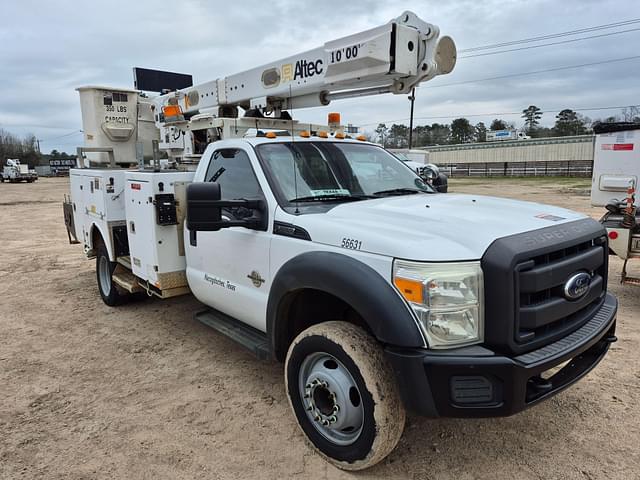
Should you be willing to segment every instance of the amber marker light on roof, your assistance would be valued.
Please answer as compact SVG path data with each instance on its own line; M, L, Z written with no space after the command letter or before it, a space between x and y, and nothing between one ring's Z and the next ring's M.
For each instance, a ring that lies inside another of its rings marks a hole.
M180 106L176 105L166 105L162 107L163 114L167 117L176 117L181 115L182 114Z

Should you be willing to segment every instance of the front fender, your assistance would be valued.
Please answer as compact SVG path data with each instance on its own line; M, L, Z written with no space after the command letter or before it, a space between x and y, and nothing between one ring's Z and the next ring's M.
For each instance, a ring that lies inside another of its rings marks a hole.
M307 252L293 258L284 264L276 274L271 287L267 308L267 332L275 357L279 359L286 355L287 342L285 325L281 323L288 321L283 312L283 298L297 290L310 289L318 290L335 296L351 306L364 320L379 342L385 344L404 347L424 347L425 341L415 319L404 301L390 284L377 272L367 265L351 257L342 254L330 252Z

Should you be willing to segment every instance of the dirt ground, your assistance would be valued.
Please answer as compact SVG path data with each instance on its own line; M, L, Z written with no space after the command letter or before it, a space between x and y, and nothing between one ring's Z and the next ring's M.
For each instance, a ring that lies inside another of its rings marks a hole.
M619 297L618 340L600 366L575 386L532 409L509 418L471 420L410 418L401 442L387 460L366 472L346 473L329 466L305 445L285 398L281 364L257 362L247 351L192 319L201 306L192 296L165 301L147 299L114 309L103 305L96 287L93 261L84 260L81 245L68 245L62 220L61 201L68 188L67 179L42 179L33 184L0 184L0 479L108 479L285 478L554 479L640 479L640 288L618 284L621 261L611 259L609 290ZM588 181L453 180L451 191L493 194L566 206L598 217L602 210L589 207ZM640 261L633 267L640 273Z

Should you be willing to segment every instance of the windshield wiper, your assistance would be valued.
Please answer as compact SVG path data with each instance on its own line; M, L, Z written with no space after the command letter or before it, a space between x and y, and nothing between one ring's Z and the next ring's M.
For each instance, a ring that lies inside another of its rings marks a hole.
M324 194L326 195L308 196L291 199L288 201L292 203L301 202L328 201L355 201L369 199L375 197L364 195L335 194Z
M420 189L406 188L393 188L395 189L381 190L383 191L374 192L374 196L390 196L403 195L419 193L429 193Z

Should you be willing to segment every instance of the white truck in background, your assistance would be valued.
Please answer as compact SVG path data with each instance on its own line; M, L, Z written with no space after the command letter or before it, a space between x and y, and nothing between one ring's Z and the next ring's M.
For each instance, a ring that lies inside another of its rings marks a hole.
M69 236L82 243L87 257L95 258L98 290L106 305L118 306L136 291L163 298L191 292L208 308L195 317L250 349L259 358L284 362L284 380L289 403L302 432L320 455L340 468L357 471L381 461L397 445L404 427L406 410L430 417L478 417L511 415L536 404L575 383L598 364L615 340L617 300L607 292L607 237L602 226L584 215L561 208L475 195L440 194L386 150L362 137L347 138L336 115L330 115L328 125L310 125L291 118L290 110L329 104L332 100L385 93L408 94L416 85L453 69L457 55L453 41L409 11L381 26L326 43L322 47L234 75L196 85L188 84L151 98L130 90L97 87L80 88L85 144L78 153L82 168L71 170L71 197L63 206Z
M24 181L28 183L32 183L38 179L38 176L35 170L31 169L25 164L21 164L20 159L7 159L6 164L0 174L0 183L5 181L13 183Z
M435 164L428 163L428 152L424 150L414 149L401 149L392 148L387 149L392 153L406 165L418 174L422 178L435 188L439 193L447 193L448 189L448 177L443 173L439 169Z
M503 130L491 131L491 130L486 132L486 142L502 141L527 140L531 138L523 131L515 130Z

